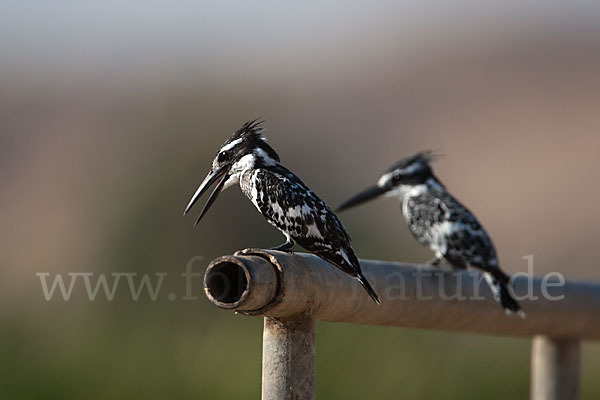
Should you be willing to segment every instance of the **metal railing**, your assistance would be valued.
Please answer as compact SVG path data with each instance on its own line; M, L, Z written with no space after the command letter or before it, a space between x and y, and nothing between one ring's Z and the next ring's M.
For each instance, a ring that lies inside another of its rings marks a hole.
M357 282L319 258L308 254L248 249L231 256L223 256L210 263L205 274L204 285L207 298L219 307L248 315L264 316L262 379L262 398L266 400L297 399L313 399L315 395L315 357L314 320L504 335L532 336L531 398L536 400L577 399L579 395L580 340L600 340L600 285L572 282L552 287L552 297L565 296L560 300L549 300L543 279L521 276L514 280L514 293L527 293L532 300L520 301L527 315L526 319L505 315L481 280L481 275L474 272L457 272L422 268L400 263L366 260L360 260L362 269L382 299L382 305L375 304L364 292Z

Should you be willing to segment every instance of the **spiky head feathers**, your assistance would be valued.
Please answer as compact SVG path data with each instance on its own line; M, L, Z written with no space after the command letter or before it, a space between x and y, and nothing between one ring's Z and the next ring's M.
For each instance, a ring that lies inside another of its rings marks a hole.
M378 182L379 186L383 186L394 187L400 185L415 185L423 183L434 176L431 164L441 156L437 153L432 151L424 151L401 160L388 169Z
M213 160L210 171L193 196L185 210L186 214L200 197L210 186L216 183L216 186L196 222L197 224L223 190L239 182L241 176L247 171L263 167L275 166L280 161L277 153L266 143L266 139L261 132L261 125L263 121L258 119L247 122L228 139L220 148Z
M221 147L215 156L213 160L211 171L217 171L221 169L226 169L228 178L225 184L225 189L238 181L240 174L244 171L249 169L274 166L280 161L278 154L275 151L267 142L265 137L262 133L262 120L257 119L247 122L228 139Z
M234 164L243 158L248 156L267 165L274 163L279 162L279 157L272 147L267 144L265 136L261 133L263 129L261 125L265 121L258 119L247 122L238 130L221 146L214 159L213 164L213 169L225 164Z

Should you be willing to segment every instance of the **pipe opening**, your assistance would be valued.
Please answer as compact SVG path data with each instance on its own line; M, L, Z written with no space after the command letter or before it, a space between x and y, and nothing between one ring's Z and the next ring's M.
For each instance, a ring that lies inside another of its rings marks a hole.
M244 269L240 266L234 263L228 262L224 262L213 266L207 273L206 280L206 287L211 297L222 303L231 304L235 303L241 300L242 296L248 287L248 283Z

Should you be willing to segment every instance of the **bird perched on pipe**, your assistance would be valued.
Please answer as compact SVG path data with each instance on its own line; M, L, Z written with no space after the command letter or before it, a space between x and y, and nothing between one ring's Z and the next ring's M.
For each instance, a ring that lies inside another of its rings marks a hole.
M523 317L525 315L521 307L508 291L509 278L500 268L494 245L485 230L471 212L450 194L434 173L430 165L437 157L434 152L421 152L398 162L385 172L375 185L359 193L336 208L338 212L382 196L397 197L401 202L402 212L410 231L419 243L429 247L435 254L435 258L427 264L438 266L443 259L456 269L474 268L481 271L495 298L507 313L516 313Z
M243 192L267 220L272 225L281 231L286 238L286 243L271 249L290 252L296 241L302 247L327 261L356 279L360 283L375 302L380 303L378 296L363 274L357 258L350 244L350 237L344 227L330 208L293 173L281 164L279 156L267 142L260 125L265 121L255 120L246 123L225 142L215 156L210 171L193 196L185 210L184 215L190 210L201 196L212 184L217 183L195 224L200 221L217 198L221 191L235 184L239 184Z

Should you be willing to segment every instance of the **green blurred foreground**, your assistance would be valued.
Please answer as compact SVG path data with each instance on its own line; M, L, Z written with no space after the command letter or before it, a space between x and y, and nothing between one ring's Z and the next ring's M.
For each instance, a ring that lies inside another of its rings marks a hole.
M189 305L156 301L151 308L135 304L97 303L83 310L73 303L50 302L36 321L14 316L1 333L2 385L0 394L3 399L32 398L56 399L77 398L95 399L142 398L151 399L182 398L255 399L260 397L262 320L218 310L202 299ZM317 323L317 395L321 398L397 398L399 393L408 398L479 399L498 399L527 398L530 342L526 339L482 336L327 323ZM592 399L600 397L600 382L596 379L600 365L600 345L584 344L583 389L584 398Z

